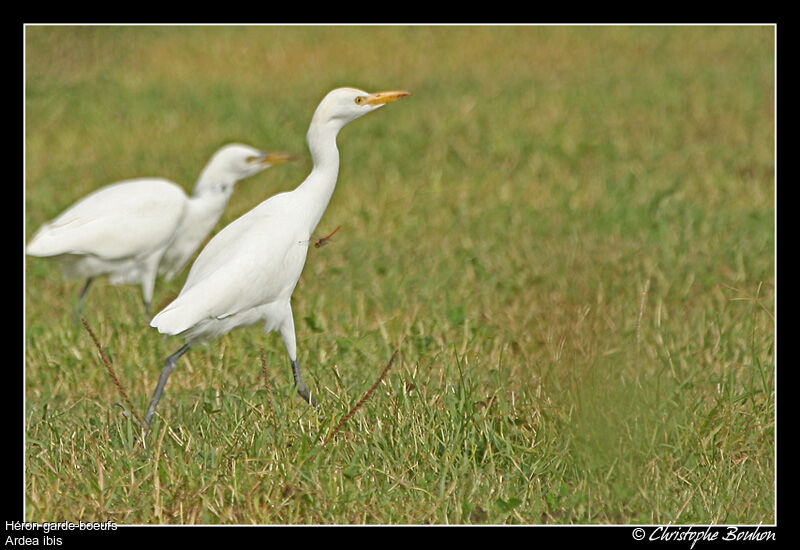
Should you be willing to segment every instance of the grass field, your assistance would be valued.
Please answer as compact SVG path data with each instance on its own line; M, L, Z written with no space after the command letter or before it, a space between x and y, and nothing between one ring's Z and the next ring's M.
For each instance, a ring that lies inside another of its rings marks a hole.
M236 331L185 355L169 382L151 432L144 437L116 403L122 400L86 330L72 316L81 281L64 281L56 264L25 257L25 520L113 521L126 524L637 524L775 523L775 64L774 27L37 27L25 31L25 238L81 196L106 183L143 174L170 177L189 190L207 158L222 143L237 141L298 154L299 159L241 183L216 230L268 197L299 184L311 167L304 136L313 110L328 89L347 85L372 91L407 88L413 96L350 124L338 137L341 165L337 189L318 229L321 237L341 225L328 247L312 249L293 299L301 367L321 406L314 410L296 396L281 339L256 327ZM139 414L144 412L164 358L182 344L147 327L139 289L96 282L83 310ZM396 348L398 357L376 391L327 444L321 443L379 376ZM155 312L179 292L186 272L175 280L156 282ZM266 386L259 356L263 347L269 381Z

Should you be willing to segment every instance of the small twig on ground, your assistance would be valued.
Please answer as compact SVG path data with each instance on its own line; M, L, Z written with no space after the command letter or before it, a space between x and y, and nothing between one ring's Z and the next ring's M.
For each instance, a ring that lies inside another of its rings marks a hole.
M101 356L101 358L115 385L125 401L134 417L143 428L149 432L149 428L141 419L137 413L124 389L121 384L116 374L112 365L106 356L97 338L89 326L85 318L81 317L81 321L84 327L91 337Z
M352 415L366 402L385 376L392 365L399 350L398 347L393 353L389 361L381 374L372 386L356 404L350 410L341 420L336 427L326 439L323 446L329 442L333 438Z

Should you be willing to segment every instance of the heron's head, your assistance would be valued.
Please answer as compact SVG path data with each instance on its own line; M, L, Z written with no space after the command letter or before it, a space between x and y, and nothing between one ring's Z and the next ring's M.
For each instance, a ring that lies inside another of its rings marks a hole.
M410 95L407 91L393 91L370 93L358 89L345 87L334 89L325 96L318 106L312 119L312 124L326 125L331 122L339 129L346 124L389 103Z
M284 163L293 159L292 155L279 152L266 152L247 145L239 144L228 144L219 149L211 158L204 169L196 187L196 191L205 191L213 189L218 191L231 192L233 186L236 182L254 175L276 164Z

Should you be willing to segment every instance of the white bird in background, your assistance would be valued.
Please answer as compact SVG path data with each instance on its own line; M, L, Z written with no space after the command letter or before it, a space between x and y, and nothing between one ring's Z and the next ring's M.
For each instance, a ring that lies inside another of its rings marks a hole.
M279 331L290 359L295 383L299 394L312 405L316 404L301 376L297 360L295 331L290 299L304 266L311 236L326 209L336 184L339 166L339 155L336 143L337 134L347 123L409 94L404 91L369 93L354 88L339 88L328 93L319 104L313 116L306 136L313 163L311 174L295 189L269 198L227 226L212 238L196 259L178 297L152 319L150 324L162 333L181 336L186 343L166 359L145 418L145 423L150 424L164 387L179 358L193 345L226 333L235 328L263 321L265 332Z
M166 273L167 280L180 271L218 222L232 194L237 181L256 174L273 165L291 160L291 156L284 153L266 153L246 145L230 144L218 150L210 159L199 176L192 196L188 198L180 186L168 180L159 178L138 178L110 184L87 195L38 230L27 246L26 253L32 256L53 258L61 262L67 278L87 278L76 305L79 309L94 277L108 274L111 284L141 284L144 304L148 314L157 272Z

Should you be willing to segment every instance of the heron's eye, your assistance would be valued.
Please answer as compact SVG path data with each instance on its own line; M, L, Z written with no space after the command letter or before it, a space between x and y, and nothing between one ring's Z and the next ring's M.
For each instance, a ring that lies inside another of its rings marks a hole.
M355 103L360 105L364 100L364 98L363 96L359 96L355 98Z

